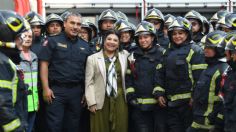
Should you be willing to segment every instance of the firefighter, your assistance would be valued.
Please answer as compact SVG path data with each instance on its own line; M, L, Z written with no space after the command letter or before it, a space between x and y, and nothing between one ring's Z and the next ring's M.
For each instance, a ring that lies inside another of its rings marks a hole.
M159 105L162 107L168 107L168 125L171 132L183 132L190 126L192 122L191 99L191 94L193 87L195 83L198 79L202 70L206 68L206 64L205 63L202 49L197 45L192 42L191 33L191 23L186 19L182 17L177 17L174 21L170 26L168 30L168 34L170 41L170 46L165 52L162 64L163 64L159 71L157 81L157 85L153 92L156 98L158 98Z
M114 28L114 24L118 19L116 14L113 10L109 9L105 10L100 14L98 21L98 26L99 32L98 36L91 41L91 42L95 47L96 45L96 49L98 52L101 48L101 45L103 41L103 38L106 32L106 31L111 30Z
M224 17L223 17L217 22L216 27L217 30L221 30L226 32L230 32L236 30L236 24L235 26L236 20L236 14L230 13L232 14L228 14Z
M201 73L200 77L195 86L193 92L193 121L191 125L188 130L188 132L206 132L210 131L219 132L223 131L223 127L222 127L224 123L223 118L223 103L218 95L221 88L221 84L220 86L222 76L226 69L227 69L228 65L225 60L225 56L224 52L225 48L224 38L226 35L226 33L222 31L215 31L210 33L206 36L206 39L204 47L205 60L208 65L206 70L205 70Z
M168 38L168 28L175 19L175 16L171 15L172 14L168 14L164 16L165 21L163 30L164 34L165 37Z
M128 18L125 13L121 12L122 11L118 11L116 12L118 20L122 19L123 20L128 21Z
M185 16L185 18L189 20L192 26L192 38L195 43L199 44L200 41L204 35L203 31L204 29L204 25L202 15L198 12L194 10L190 10L192 11L187 12Z
M220 19L228 14L229 14L229 12L225 10L221 10L217 12L210 18L210 23L211 23L214 29L216 29L216 25L217 23Z
M207 19L205 16L202 16L203 20L203 34L206 35L210 32L213 32L214 30L214 29L212 25Z
M13 131L20 132L25 131L26 127L26 119L25 115L26 109L24 109L26 105L25 98L26 87L23 82L23 77L22 79L23 74L17 68L16 64L19 64L20 60L19 53L20 44L21 44L23 40L20 34L25 31L31 29L28 23L19 15L12 11L2 11L1 9L0 14L0 39L1 43L0 52L0 90L0 132L8 132ZM10 46L9 43L3 43L6 42L12 42L15 41L17 42ZM13 58L14 60L9 59Z
M53 13L47 16L45 26L46 30L46 34L49 36L57 35L57 34L61 33L61 32L63 28L63 21L61 17L58 15Z
M223 80L222 78L223 87L222 92L223 92L224 110L225 127L224 130L226 132L235 132L236 128L236 88L236 81L235 83L236 78L235 73L236 75L236 44L235 46L236 41L236 37L235 36L231 38L231 39L227 44L225 49L226 53L227 62L229 65L230 66L225 73Z
M89 21L86 21L86 22L92 29L92 36L91 40L97 37L97 31L98 33L97 29L98 30L96 25L93 23Z
M25 18L29 23L33 32L33 36L34 36L32 44L31 49L38 57L39 55L39 54L42 48L43 43L45 39L44 36L44 32L45 28L44 26L45 24L41 16L35 12L31 11L32 12L27 13L25 17Z
M152 93L155 86L156 73L156 69L160 64L164 49L158 45L154 44L156 37L156 31L154 25L146 21L142 21L137 27L135 34L135 41L138 46L138 48L133 51L128 58L128 62L129 64L128 69L126 75L126 86L127 100L131 108L131 121L135 132L154 132L155 112L158 107L159 108L157 104L157 100L153 97Z
M120 38L121 48L128 51L129 52L131 52L137 47L135 43L134 42L134 34L135 30L128 21L126 21L122 19L118 20L115 24L115 30L120 34Z
M144 20L149 22L153 24L155 26L156 32L157 40L156 44L157 43L162 46L162 47L166 49L167 48L169 43L169 39L164 37L163 29L164 27L164 17L161 11L155 8L149 10L148 11L145 17L144 16Z

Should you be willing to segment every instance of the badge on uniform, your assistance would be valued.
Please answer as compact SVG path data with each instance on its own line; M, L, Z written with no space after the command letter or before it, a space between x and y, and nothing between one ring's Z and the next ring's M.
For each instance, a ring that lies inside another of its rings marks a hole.
M57 46L65 48L67 48L67 45L66 44L58 43L57 42Z
M85 48L84 47L80 47L81 50L85 50Z

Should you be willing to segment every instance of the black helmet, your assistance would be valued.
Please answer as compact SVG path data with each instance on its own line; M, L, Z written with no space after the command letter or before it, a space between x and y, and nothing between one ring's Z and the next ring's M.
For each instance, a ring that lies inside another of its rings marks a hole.
M81 28L85 28L88 32L89 36L89 41L91 41L92 37L92 30L93 30L89 25L87 22L83 22L82 21Z
M68 11L66 11L59 16L61 17L64 22L68 14L70 14L70 12Z
M135 35L133 36L137 37L142 34L150 34L154 36L156 36L156 31L153 24L149 22L145 21L142 21L137 27L136 32L135 30Z
M115 23L115 27L114 25L116 31L119 33L127 31L131 32L133 35L135 31L134 29L129 22L122 19L121 19L119 20Z
M45 22L46 26L47 27L51 22L55 21L58 21L61 25L62 27L63 25L63 20L62 19L59 15L52 13L46 17L46 24Z
M159 20L160 21L164 24L164 17L161 11L155 8L149 10L148 11L145 17L144 18L145 21L147 21L151 19Z
M118 20L121 19L126 20L124 21L128 21L128 16L127 18L126 14L122 13L124 12L119 11L117 12L116 12Z
M6 42L10 42L14 41L15 38L23 32L30 29L30 27L28 23L25 19L15 12L11 11L4 10L0 10L0 41Z
M232 30L236 30L236 14L233 13L233 14L226 15L225 18L225 25L231 29Z
M232 37L230 41L226 44L225 50L231 51L232 53L236 53L236 37L234 37L236 36Z
M222 17L226 16L229 12L226 10L221 10L217 12L210 18L210 22L213 26L215 29L216 24Z
M212 25L207 19L205 16L202 16L203 20L203 33L206 35L210 32L214 31L214 29Z
M171 38L173 30L178 29L185 30L188 34L188 40L191 40L192 33L191 30L192 27L191 24L187 19L180 16L178 16L169 27L168 30L168 36L170 40L171 41L172 41Z
M166 25L168 28L175 19L175 16L171 15L172 14L168 14L164 16L165 23L163 24Z
M229 33L228 33L226 37L225 36L225 41L226 45L225 50L228 50L235 51L236 54L236 49L234 49L236 45L236 32L234 31Z
M218 30L222 30L223 27L231 30L235 30L236 28L236 14L230 13L220 19L217 23L216 25L216 29Z
M96 37L98 32L98 29L96 25L88 20L84 21L91 27L94 32L95 33L93 37Z
M192 11L187 12L185 16L185 18L189 20L194 19L198 21L201 26L201 31L203 31L203 20L202 15L198 12L194 10L190 10Z
M216 31L209 33L206 37L205 43L205 47L210 47L215 49L216 53L216 57L221 58L219 57L224 57L224 53L225 47L224 39L226 35L226 33L222 31L216 30Z
M41 16L33 11L32 11L28 13L27 13L25 17L25 18L29 23L31 25L38 25L43 26L45 24Z
M101 25L102 21L106 20L110 20L114 21L114 24L117 20L117 16L116 13L112 10L110 9L106 9L108 10L103 11L99 17L98 22L98 27L101 32Z
M202 25L203 22L202 15L198 12L194 10L192 10L190 11L185 14L185 18L189 20L190 19L197 19Z

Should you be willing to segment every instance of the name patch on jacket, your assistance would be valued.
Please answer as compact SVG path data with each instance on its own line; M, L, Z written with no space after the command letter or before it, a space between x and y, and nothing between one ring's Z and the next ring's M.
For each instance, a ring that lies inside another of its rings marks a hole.
M67 44L57 43L57 46L65 48L67 48Z

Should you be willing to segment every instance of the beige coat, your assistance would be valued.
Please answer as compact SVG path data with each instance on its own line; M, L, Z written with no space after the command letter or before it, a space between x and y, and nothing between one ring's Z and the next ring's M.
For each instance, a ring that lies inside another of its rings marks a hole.
M97 105L97 109L102 109L104 103L106 87L106 71L105 62L104 58L103 51L101 51L99 52L94 54L88 57L86 66L85 85L85 93L86 99L88 106ZM127 60L128 52L126 51L122 51L120 52L119 52L118 56L121 66L122 81L122 85L125 92L125 74L127 67Z

